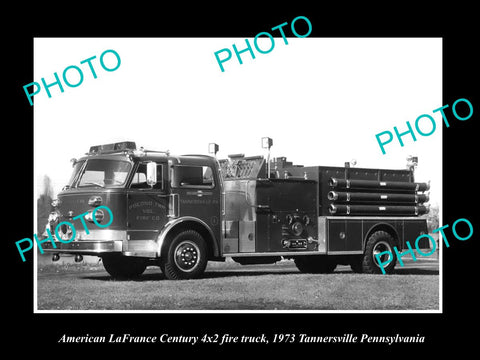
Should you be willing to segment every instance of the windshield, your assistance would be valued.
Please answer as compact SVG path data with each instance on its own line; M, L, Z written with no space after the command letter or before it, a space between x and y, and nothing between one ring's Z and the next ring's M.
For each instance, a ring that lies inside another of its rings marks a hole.
M75 181L78 187L88 187L92 186L107 187L116 187L124 184L131 167L131 165L128 161L101 159L89 159L82 173L76 181L75 178L77 178L77 174L82 167L82 164L75 166L71 181Z

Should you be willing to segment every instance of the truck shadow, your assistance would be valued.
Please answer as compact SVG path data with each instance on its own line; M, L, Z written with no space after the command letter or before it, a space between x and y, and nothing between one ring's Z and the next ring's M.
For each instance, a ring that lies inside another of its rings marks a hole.
M415 269L415 268L408 269L404 269L400 268L401 269L395 269L394 274L397 275L439 275L439 270L437 269L423 269L419 268Z
M205 272L201 278L195 280L209 279L220 278L256 276L276 275L281 276L281 275L300 274L298 271L285 271L281 272L269 271L230 271L225 271ZM128 279L113 279L110 275L106 274L95 275L91 274L80 275L81 279L89 280L108 281L133 281L138 282L155 281L164 280L169 281L161 271L156 272L146 273L136 278Z
M240 271L224 270L206 271L202 277L198 280L206 279L225 278L274 275L278 276L287 275L323 276L347 275L356 276L366 276L362 274L356 274L348 269L337 270L330 274L301 274L297 269L276 271L266 270L253 270L243 269ZM114 279L106 273L95 274L84 274L80 276L83 279L102 281L130 281L141 282L152 281L167 280L164 274L159 270L151 270L136 278L130 279ZM432 276L439 275L439 269L412 268L396 268L393 275L430 275ZM380 274L378 275L368 275L371 276L383 276Z

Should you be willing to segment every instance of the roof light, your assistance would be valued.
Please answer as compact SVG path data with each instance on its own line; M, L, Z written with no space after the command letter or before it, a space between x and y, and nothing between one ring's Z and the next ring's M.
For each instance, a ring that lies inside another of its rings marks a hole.
M267 178L270 178L271 172L270 152L270 150L271 146L272 148L273 143L273 139L268 137L262 137L261 141L262 143L262 148L267 149L268 149L267 164Z
M407 169L412 170L414 170L418 165L418 158L419 157L410 155L406 158L407 162Z
M209 145L208 152L211 154L217 155L216 154L219 150L219 145L215 143L209 143Z
M273 139L268 137L262 137L262 148L266 149L270 149L272 147L273 143Z
M110 152L114 151L129 150L136 150L136 146L135 142L131 141L126 141L122 142L119 142L115 143L107 144L92 146L90 148L89 153L92 154L110 151Z

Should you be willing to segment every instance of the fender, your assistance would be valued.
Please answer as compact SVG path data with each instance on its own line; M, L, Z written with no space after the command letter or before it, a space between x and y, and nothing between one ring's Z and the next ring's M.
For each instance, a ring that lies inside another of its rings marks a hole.
M219 255L219 250L217 242L213 232L209 226L203 221L197 218L189 216L184 216L186 217L177 218L173 220L168 222L163 228L158 236L156 241L158 246L157 251L157 257L161 256L162 247L165 239L172 230L176 228L176 226L182 223L187 222L194 222L201 226L206 230L207 230L212 240L213 254L215 256ZM207 241L210 239L204 239Z
M383 230L387 228L392 231L389 231L392 235L397 243L397 245L400 249L401 250L402 245L401 247L402 240L394 226L386 222L375 223L372 227L371 226L368 230L363 240L362 248L364 252L365 250L365 245L368 239L373 232L379 230Z

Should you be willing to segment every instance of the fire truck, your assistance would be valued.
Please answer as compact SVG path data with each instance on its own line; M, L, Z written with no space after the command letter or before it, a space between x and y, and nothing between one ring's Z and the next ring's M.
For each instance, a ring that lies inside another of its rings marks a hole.
M52 253L54 262L63 254L73 254L76 261L82 261L82 255L92 255L100 257L107 272L114 278L130 278L139 276L151 265L159 266L167 279L189 279L202 277L208 261L224 261L229 257L239 264L273 264L281 260L292 259L302 273L332 273L338 264L349 265L355 273L381 273L379 262L386 263L389 255L394 257L384 269L386 273L393 273L397 259L394 247L401 251L419 236L427 233L426 219L429 183L414 182L415 157L406 169L377 169L352 167L349 162L340 167L294 165L284 157L270 159L271 138L264 138L264 147L268 149L268 156L229 155L227 159L216 159L218 145L212 144L212 155L172 155L168 152L138 149L133 141L92 146L86 156L72 160L73 175L53 203L54 207L46 225L54 235L51 241L43 243L44 252ZM430 244L423 236L418 243L418 248L429 248ZM71 240L72 230L65 221L75 226L75 238ZM107 205L111 213L94 209ZM101 229L93 223L110 224Z

